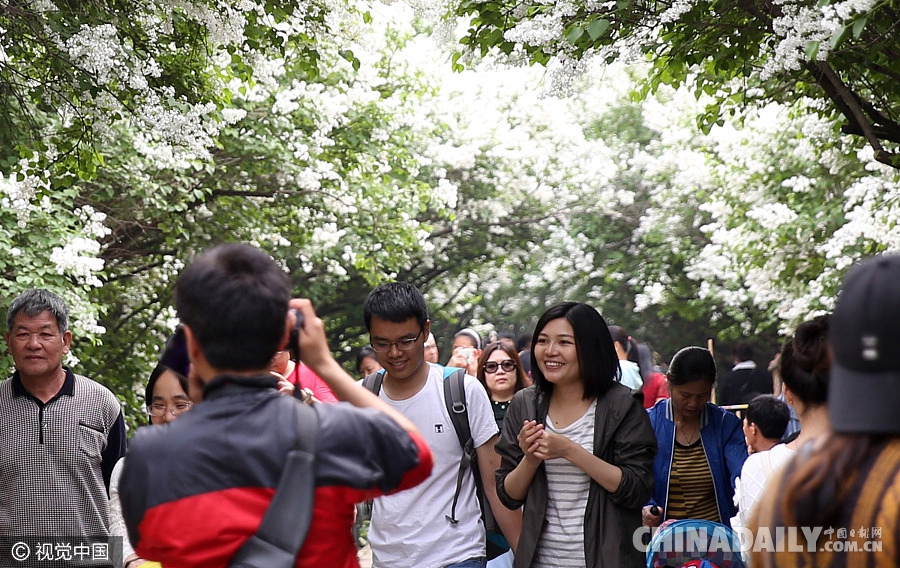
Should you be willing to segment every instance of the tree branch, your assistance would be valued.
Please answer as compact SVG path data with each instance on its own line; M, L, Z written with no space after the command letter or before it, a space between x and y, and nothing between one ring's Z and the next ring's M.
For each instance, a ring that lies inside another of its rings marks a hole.
M874 130L872 125L861 108L855 95L843 82L827 62L819 61L809 63L818 84L822 86L841 112L850 122L849 127L855 130L859 130L875 151L875 161L900 169L898 165L894 163L895 154L885 151L882 145L881 140Z

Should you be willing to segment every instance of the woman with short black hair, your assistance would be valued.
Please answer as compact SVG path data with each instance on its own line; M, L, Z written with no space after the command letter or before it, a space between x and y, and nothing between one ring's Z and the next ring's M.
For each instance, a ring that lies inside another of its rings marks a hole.
M566 302L551 307L540 318L534 332L531 356L534 385L516 393L507 412L497 449L502 461L497 473L497 488L501 501L509 508L524 507L522 530L514 563L515 568L558 566L573 567L642 567L644 555L633 545L632 534L641 527L641 506L650 496L656 442L647 415L629 388L619 383L620 373L618 359L604 318L592 307L582 303Z

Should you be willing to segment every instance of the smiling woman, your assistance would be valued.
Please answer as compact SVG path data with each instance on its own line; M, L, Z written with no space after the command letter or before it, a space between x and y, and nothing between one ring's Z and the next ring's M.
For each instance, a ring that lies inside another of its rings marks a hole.
M513 395L527 386L527 380L518 354L513 347L499 342L493 342L486 346L479 362L478 379L485 387L491 400L498 427L501 431L504 418Z
M167 424L182 414L192 409L193 403L189 395L188 380L184 374L188 372L188 363L186 357L183 361L184 366L176 370L161 362L152 371L148 380L145 397L147 414L151 425L159 426ZM122 458L116 464L111 476L109 505L110 533L123 539L123 556L124 568L133 568L146 562L135 553L129 541L123 516L119 491L119 479L126 459ZM170 339L161 358L171 364L178 359L171 356L174 342Z
M507 412L497 449L502 461L497 473L497 490L502 502L509 508L524 507L523 527L514 567L564 566L596 568L600 566L641 567L643 555L632 545L631 537L641 524L641 506L650 495L656 442L648 417L639 400L633 397L630 389L619 382L618 359L604 318L592 307L581 303L567 302L549 308L537 323L533 339L533 385L516 393ZM488 358L485 367L494 362L501 370L504 361Z

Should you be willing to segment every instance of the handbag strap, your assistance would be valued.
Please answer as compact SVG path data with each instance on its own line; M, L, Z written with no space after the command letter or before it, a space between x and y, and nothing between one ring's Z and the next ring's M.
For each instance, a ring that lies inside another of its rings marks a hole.
M255 535L244 543L229 563L230 567L249 567L256 566L262 568L293 564L311 525L315 490L315 454L318 425L318 417L314 409L298 401L295 406L296 423L297 427L295 446L288 454L277 488Z

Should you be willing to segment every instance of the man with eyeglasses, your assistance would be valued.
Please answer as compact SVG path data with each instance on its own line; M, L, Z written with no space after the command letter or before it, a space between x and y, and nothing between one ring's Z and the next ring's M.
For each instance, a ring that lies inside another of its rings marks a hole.
M55 537L76 544L108 543L109 527L108 496L109 480L116 462L124 455L126 439L121 404L107 388L62 366L63 357L69 352L72 340L67 306L59 296L44 289L30 289L13 299L8 311L6 341L16 369L11 379L0 383L0 548L0 565L31 566L36 556L26 553L21 543L33 550L42 539ZM110 563L101 560L82 565Z
M390 283L379 286L370 293L364 304L364 319L376 357L385 370L379 397L407 417L422 433L435 456L435 466L428 482L402 493L375 499L368 536L373 555L373 568L405 568L412 567L473 568L485 566L485 530L477 497L474 476L460 476L460 463L463 453L444 401L443 368L425 360L425 341L431 332L425 299L419 290L407 283ZM499 464L499 457L493 450L498 431L486 391L476 378L467 375L464 382L470 430L476 448L478 464L487 499L503 532L515 547L521 525L521 512L507 510L497 499L494 473ZM454 510L453 501L459 479L463 485Z

